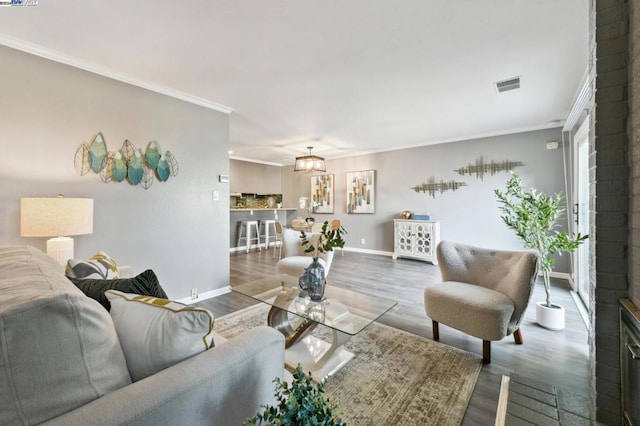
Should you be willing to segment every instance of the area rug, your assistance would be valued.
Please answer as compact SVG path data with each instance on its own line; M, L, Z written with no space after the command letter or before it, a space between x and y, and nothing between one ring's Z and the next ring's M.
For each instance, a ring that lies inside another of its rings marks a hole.
M337 373L327 379L326 394L330 400L338 403L338 415L349 425L460 425L482 366L480 356L435 342L379 323L373 323L346 344L346 349L354 353L355 357ZM225 338L232 338L251 328L266 324L268 305L261 304L215 319L214 330ZM327 327L317 327L313 334L328 341Z

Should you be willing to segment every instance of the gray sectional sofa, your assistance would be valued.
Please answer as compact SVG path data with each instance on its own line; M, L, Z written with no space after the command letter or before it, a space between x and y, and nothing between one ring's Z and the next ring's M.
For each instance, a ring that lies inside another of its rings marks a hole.
M259 327L132 384L121 347L109 313L97 302L87 297L65 278L61 265L33 247L0 247L0 425L52 425L238 425L259 410L260 403L273 404L274 377L283 377L284 343L281 333L267 327Z

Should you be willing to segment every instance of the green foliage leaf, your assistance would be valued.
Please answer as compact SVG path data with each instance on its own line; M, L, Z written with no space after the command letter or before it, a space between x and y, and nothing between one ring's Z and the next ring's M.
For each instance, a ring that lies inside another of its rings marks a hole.
M317 257L319 253L324 253L332 251L335 247L343 248L345 244L343 237L343 235L347 233L343 226L336 229L331 229L328 221L324 221L319 237L317 241L317 246L314 246L308 238L305 232L301 231L300 239L302 240L301 245L306 246L305 253L313 253L313 257Z
M499 204L502 221L516 233L526 247L536 250L540 256L544 279L547 305L550 305L550 287L549 274L552 270L555 262L554 255L573 252L589 237L579 233L571 238L565 231L559 232L555 229L564 212L563 205L564 197L562 193L557 193L552 196L537 192L534 187L525 192L523 181L518 174L512 172L512 176L506 183L506 190L503 192L498 189L493 190Z
M278 402L277 406L261 405L263 411L245 421L244 425L276 425L309 426L315 425L338 426L347 425L340 418L336 418L334 412L338 406L324 397L324 381L314 385L311 373L306 374L299 363L293 375L294 379L290 386L287 382L277 378L273 381L276 385L274 395Z

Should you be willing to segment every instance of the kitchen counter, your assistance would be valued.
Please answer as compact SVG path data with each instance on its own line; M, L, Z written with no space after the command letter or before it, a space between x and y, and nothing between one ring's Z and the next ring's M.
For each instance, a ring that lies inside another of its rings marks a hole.
M298 216L295 212L299 209L293 208L230 208L230 240L229 242L231 250L236 250L238 233L240 228L240 222L247 220L255 221L266 220L274 220L278 221L285 227L293 217ZM264 243L263 237L266 230L261 228L261 244L263 247ZM271 229L271 237L273 237L274 229ZM242 246L246 244L243 239ZM272 243L274 238L271 238Z
M237 212L256 211L292 211L299 210L296 208L231 208L230 211L233 212Z

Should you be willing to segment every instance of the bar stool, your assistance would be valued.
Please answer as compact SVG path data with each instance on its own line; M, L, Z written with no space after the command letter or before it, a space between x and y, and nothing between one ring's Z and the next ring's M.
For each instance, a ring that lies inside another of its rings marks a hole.
M240 222L240 228L238 234L237 243L237 247L240 247L241 240L245 238L246 246L246 252L249 253L251 245L251 241L256 240L258 245L258 248L261 252L260 239L260 235L259 230L258 221L254 220L246 220ZM256 238L251 237L252 229L255 229ZM245 236L241 235L243 234L243 228L245 231Z
M264 219L259 221L259 229L261 234L264 235L264 240L266 249L268 250L270 245L270 239L273 238L275 243L277 240L276 235L275 220L270 220ZM271 225L273 228L274 234L270 236L270 229Z
M279 260L282 256L282 250L283 240L282 235L283 231L282 224L278 221L276 221L274 225L275 231L275 237L273 253L273 258L275 258L276 246L277 246L279 250L278 258Z

